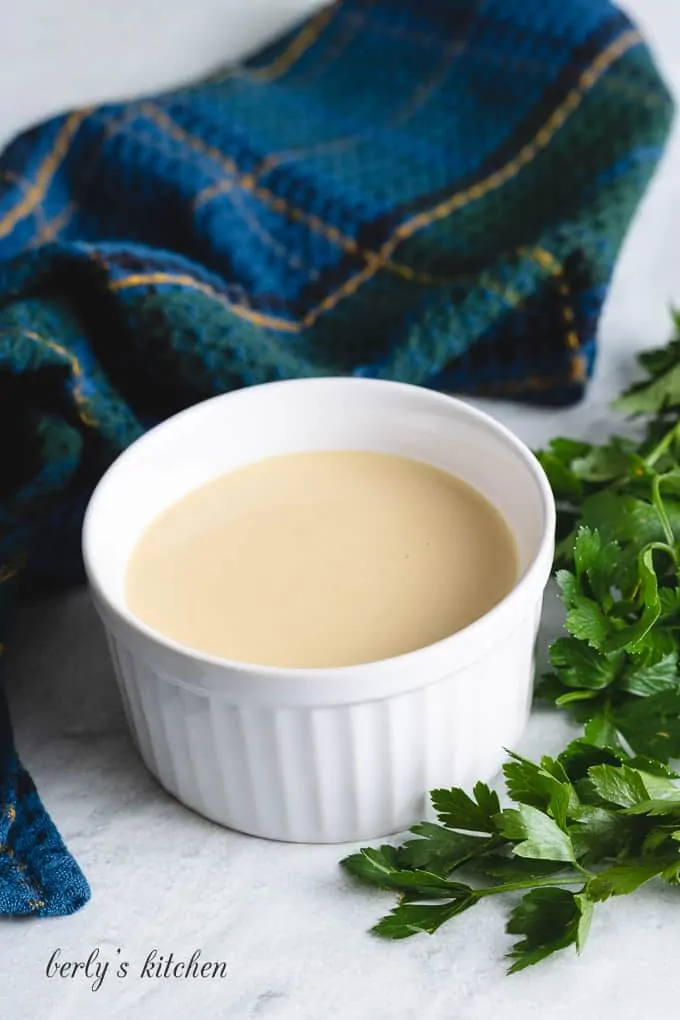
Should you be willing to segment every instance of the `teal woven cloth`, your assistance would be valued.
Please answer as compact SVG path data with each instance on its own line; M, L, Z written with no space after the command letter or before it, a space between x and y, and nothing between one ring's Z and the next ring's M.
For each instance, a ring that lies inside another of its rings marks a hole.
M327 8L245 65L173 94L59 116L16 140L0 159L0 621L0 637L6 640L9 597L80 578L79 532L85 503L99 475L122 449L151 425L195 401L241 386L295 376L347 374L392 378L437 388L562 403L579 398L593 365L598 318L622 238L661 152L671 116L671 100L638 33L622 13L603 0L346 0ZM41 915L67 913L84 903L90 892L14 752L8 717L0 711L0 913Z

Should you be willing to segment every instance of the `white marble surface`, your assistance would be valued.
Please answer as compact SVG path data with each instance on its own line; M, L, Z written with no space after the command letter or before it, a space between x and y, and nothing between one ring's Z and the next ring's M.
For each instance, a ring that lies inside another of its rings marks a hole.
M505 978L502 958L511 941L502 933L505 905L488 901L436 935L390 944L364 933L392 898L351 888L335 864L346 848L277 845L225 831L188 812L163 793L145 772L129 742L102 637L84 593L30 608L22 617L10 664L10 693L19 746L51 812L92 883L93 901L70 919L0 922L0 1016L9 1020L207 1018L290 1020L524 1020L537 1016L561 1020L637 1020L654 1015L677 1016L680 899L671 890L655 888L599 909L584 958L568 952L521 976ZM0 137L70 104L130 94L189 78L252 46L314 0L177 0L121 0L91 4L83 0L25 0L13 5L8 32L0 41ZM632 376L634 350L664 341L668 332L668 305L680 301L680 125L626 244L602 326L602 351L590 395L580 407L557 413L495 404L490 409L534 445L557 433L600 437L612 427L606 401ZM625 0L647 32L669 81L680 97L680 7L671 0ZM202 981L140 979L142 962L153 947L182 959L201 948L204 959L227 962L227 978ZM84 960L95 947L112 965L98 992L82 976L72 980L45 977L47 960L57 946L70 960ZM563 720L547 712L533 717L522 749L528 753L557 750L569 732ZM132 963L125 981L112 972L119 959Z

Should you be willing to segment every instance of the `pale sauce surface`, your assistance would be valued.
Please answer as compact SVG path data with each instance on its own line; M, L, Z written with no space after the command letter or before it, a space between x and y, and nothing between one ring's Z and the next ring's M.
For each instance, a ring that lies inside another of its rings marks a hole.
M480 617L509 592L518 578L517 556L513 537L501 514L478 492L459 479L419 461L378 453L347 451L323 451L270 458L226 474L184 497L156 518L137 543L127 568L126 591L128 607L139 619L162 634L193 649L240 661L283 667L336 667L374 661L418 649L448 636Z

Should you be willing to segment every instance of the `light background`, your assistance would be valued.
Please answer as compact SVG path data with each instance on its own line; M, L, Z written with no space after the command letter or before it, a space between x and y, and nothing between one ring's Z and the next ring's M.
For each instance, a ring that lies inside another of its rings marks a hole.
M676 891L654 888L598 909L585 956L579 960L570 952L518 977L504 978L502 956L510 944L502 929L506 905L489 901L433 936L389 944L364 934L392 898L350 889L336 866L340 848L278 845L227 832L191 814L167 797L147 775L130 746L101 635L85 594L78 593L26 611L9 659L10 693L19 747L47 805L94 887L93 901L71 919L0 923L0 1016L5 1020L142 1020L219 1018L277 1020L568 1020L639 1020L653 1015L677 1017L680 986L680 900ZM4 0L0 41L0 144L22 128L69 106L119 98L181 83L253 49L319 3L302 0ZM601 352L593 385L581 406L556 413L502 404L483 404L533 446L558 433L600 438L617 424L606 403L632 376L634 351L668 338L670 303L680 304L680 124L626 242L601 326ZM46 980L45 964L57 945L69 959L84 959L95 946L111 960L119 947L137 971L150 948L187 957L197 947L207 959L227 961L229 978L205 983L108 978L96 994L83 981ZM680 5L674 0L624 0L644 31L675 94L680 97ZM535 714L522 749L530 754L557 750L569 734L565 722L552 713ZM549 599L545 634L555 625L555 596Z

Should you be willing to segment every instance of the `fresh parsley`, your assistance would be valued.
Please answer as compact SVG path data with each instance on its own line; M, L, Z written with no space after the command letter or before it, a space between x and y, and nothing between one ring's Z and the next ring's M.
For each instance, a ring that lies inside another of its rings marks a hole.
M399 893L399 903L372 931L394 940L423 932L430 933L490 895L522 893L509 915L506 931L517 938L509 953L510 972L519 971L570 945L582 951L595 907L603 900L633 893L652 879L680 885L680 787L667 763L680 754L680 315L675 315L676 336L665 348L644 353L638 358L647 375L615 403L619 411L642 421L639 441L614 436L601 446L559 437L538 454L555 494L558 508L556 579L566 611L565 632L550 646L550 672L539 680L535 696L569 712L583 727L583 734L556 757L533 762L511 753L503 769L509 806L503 808L496 792L479 782L469 796L463 789L435 790L430 794L438 822L416 824L404 845L360 850L341 863L359 881Z

